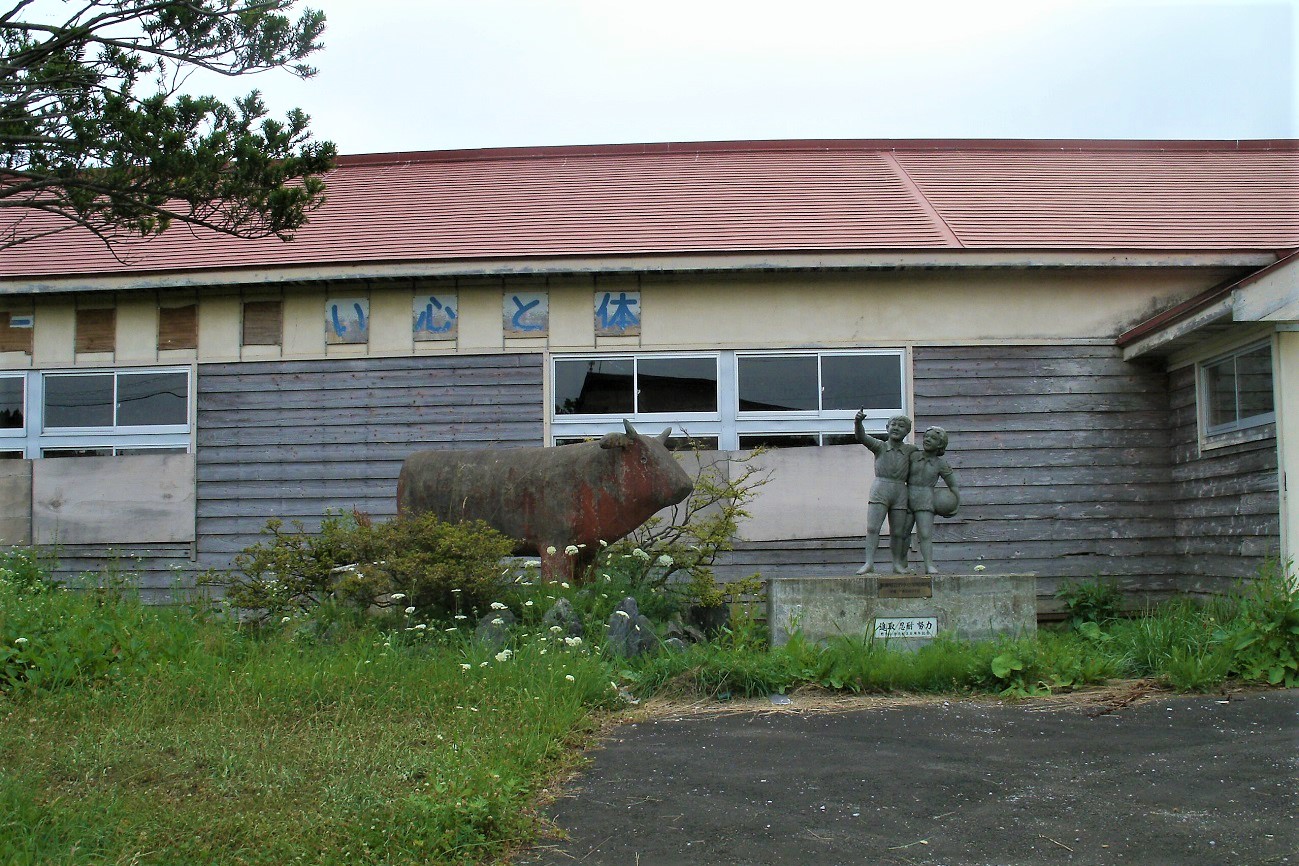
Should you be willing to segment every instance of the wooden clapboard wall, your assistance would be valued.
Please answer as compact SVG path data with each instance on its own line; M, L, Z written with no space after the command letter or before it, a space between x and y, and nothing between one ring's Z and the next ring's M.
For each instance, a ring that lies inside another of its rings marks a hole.
M1177 551L1185 557L1185 567L1194 589L1211 592L1227 591L1237 578L1254 576L1267 558L1278 556L1280 545L1280 517L1278 455L1274 423L1250 430L1249 441L1201 451L1198 435L1195 393L1195 368L1188 365L1170 373L1172 450L1173 512Z
M492 355L219 364L200 365L198 376L198 528L200 565L226 568L235 553L254 542L269 517L300 521L315 529L327 509L358 509L379 518L394 515L396 481L403 458L421 448L479 448L542 444L542 363L540 354Z
M1160 370L1125 363L1113 347L1091 345L917 347L913 353L916 433L933 424L946 428L952 440L947 458L957 472L964 502L957 520L938 519L934 556L943 571L965 571L981 564L989 569L1038 572L1040 608L1053 609L1052 595L1062 578L1115 577L1127 590L1160 594L1177 587L1183 564L1174 536L1169 450L1167 375ZM728 579L751 573L819 574L850 573L861 561L863 537L743 545L717 570ZM875 561L889 567L883 543ZM844 494L866 496L865 490Z

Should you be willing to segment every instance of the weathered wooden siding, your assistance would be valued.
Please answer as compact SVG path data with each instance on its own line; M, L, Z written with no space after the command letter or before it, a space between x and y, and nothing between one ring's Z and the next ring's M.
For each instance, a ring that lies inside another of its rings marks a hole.
M981 564L991 569L1038 572L1041 607L1050 610L1052 594L1062 578L1114 577L1130 592L1163 593L1176 586L1182 565L1174 540L1173 486L1169 466L1167 374L1123 362L1115 348L1094 345L919 347L914 352L915 423L918 432L933 424L944 427L952 438L948 459L956 471L964 500L958 519L937 521L935 552L937 563L943 571L965 571ZM817 574L839 573L860 563L863 538L743 546L718 571L728 577L760 571ZM883 544L876 563L888 563Z
M1280 517L1278 455L1274 424L1253 429L1245 442L1201 451L1198 436L1194 366L1185 366L1170 373L1170 402L1172 509L1176 539L1175 549L1183 558L1191 589L1211 592L1227 590L1236 579L1253 576L1269 557L1277 557L1280 549Z
M359 510L380 518L395 514L395 483L403 458L417 449L539 445L542 440L542 362L538 354L486 355L200 365L198 376L198 513L199 562L205 567L226 567L234 554L254 541L269 517L300 521L315 529L326 509Z

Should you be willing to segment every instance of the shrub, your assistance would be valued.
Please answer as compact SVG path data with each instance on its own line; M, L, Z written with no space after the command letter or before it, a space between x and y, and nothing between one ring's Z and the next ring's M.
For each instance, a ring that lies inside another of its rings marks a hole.
M1233 654L1232 669L1244 680L1292 688L1299 685L1299 589L1294 578L1278 563L1272 563L1261 570L1259 576L1247 584L1239 593L1235 620L1218 634L1219 638L1229 643Z
M374 605L398 607L415 606L424 616L439 617L486 607L502 584L501 560L510 554L514 542L482 522L447 524L429 513L376 524L363 514L325 516L318 533L308 534L301 523L293 523L293 531L285 531L282 520L269 520L263 534L269 537L235 556L235 570L225 575L209 575L208 580L226 586L230 603L262 620L318 607L325 600L341 601L358 610Z
M1076 627L1084 622L1094 622L1103 624L1117 618L1122 610L1123 600L1122 594L1117 585L1112 582L1097 579L1089 582L1064 581L1054 595L1064 605L1071 626Z

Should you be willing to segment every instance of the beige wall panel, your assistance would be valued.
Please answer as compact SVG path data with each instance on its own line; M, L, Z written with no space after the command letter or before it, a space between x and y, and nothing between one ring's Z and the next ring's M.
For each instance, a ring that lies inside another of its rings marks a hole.
M393 287L373 287L370 292L370 349L372 354L410 354L414 348L412 315L413 291L409 286Z
M32 357L24 352L0 352L0 370L30 369L33 365Z
M288 357L322 357L325 350L324 311L325 295L321 292L299 292L286 295L283 300L283 356Z
M202 297L199 302L198 331L198 346L199 358L204 361L223 361L236 360L240 357L241 321L241 299L237 296Z
M758 491L754 500L746 507L751 516L740 524L739 537L752 541L845 537L864 535L867 516L867 497L873 478L873 457L867 449L857 444L815 448L775 449L753 458L751 464L767 474L768 480ZM741 470L741 465L732 463L731 476L735 477Z
M33 461L32 496L32 527L35 544L105 544L189 542L195 540L195 462L193 454L66 458Z
M370 348L368 343L355 343L345 344L342 343L338 344L328 344L326 347L325 356L330 358L343 357L349 358L362 357L366 357L369 353Z
M575 277L567 279L553 278L550 282L550 346L557 350L589 349L594 347L594 324L593 309L594 281L589 277Z
M33 360L34 366L58 366L71 364L74 358L75 308L72 298L38 298L34 313Z
M247 361L255 361L278 360L283 356L282 350L280 346L270 345L253 345L251 346L243 346L240 350L240 360Z
M503 296L499 282L485 285L467 285L462 283L459 290L459 305L458 346L461 351L501 350L503 346L502 308Z
M1111 338L1147 317L1222 280L1223 271L1188 273L1156 271L1002 271L789 275L644 280L642 346L657 348L722 346L761 347L780 345L852 345L909 342Z
M1299 320L1299 263L1293 261L1268 273L1233 291L1233 318L1237 321L1256 321L1263 320L1283 322Z
M157 300L152 297L131 297L121 299L118 304L116 319L116 344L115 361L123 363L152 363L158 360L157 342L158 322Z
M32 541L31 533L32 525L32 460L2 460L0 464L0 545L30 545Z
M1290 560L1295 567L1299 569L1299 332L1290 331L1277 333L1274 391L1276 396L1277 432L1281 477L1281 540L1283 557Z

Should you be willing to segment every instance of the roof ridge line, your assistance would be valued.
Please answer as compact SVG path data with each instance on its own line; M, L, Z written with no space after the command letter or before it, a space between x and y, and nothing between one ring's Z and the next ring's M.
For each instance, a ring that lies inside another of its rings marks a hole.
M920 188L917 182L902 165L894 152L886 151L879 153L889 165L893 168L899 179L916 200L924 212L935 222L946 239L960 248L964 249L965 245L946 220Z

